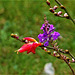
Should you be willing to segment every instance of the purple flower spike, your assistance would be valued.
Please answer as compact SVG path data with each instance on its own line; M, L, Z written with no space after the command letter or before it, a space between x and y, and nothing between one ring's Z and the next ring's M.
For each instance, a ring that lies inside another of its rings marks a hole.
M38 36L39 40L39 42L44 43L44 46L49 46L49 42L53 37L53 40L55 40L61 35L59 33L54 31L55 27L51 24L50 25L46 19L45 17L44 21L45 20L43 25L42 23L42 27L39 29L43 30L43 34L39 34Z
M53 40L59 39L58 38L60 35L60 33L54 31L53 35L52 33Z

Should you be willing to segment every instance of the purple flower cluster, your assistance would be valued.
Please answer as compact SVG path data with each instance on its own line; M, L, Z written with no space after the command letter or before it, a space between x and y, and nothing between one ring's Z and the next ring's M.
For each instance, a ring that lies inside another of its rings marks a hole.
M57 38L61 35L57 32L53 30L56 28L51 24L47 23L49 22L47 21L42 25L41 30L43 30L44 33L43 34L39 34L38 37L40 42L45 44L43 45L45 46L49 46L49 42L52 38L54 40L59 39Z

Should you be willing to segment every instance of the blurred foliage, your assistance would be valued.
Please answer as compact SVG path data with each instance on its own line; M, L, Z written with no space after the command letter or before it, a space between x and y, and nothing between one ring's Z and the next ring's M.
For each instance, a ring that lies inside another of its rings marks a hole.
M20 52L19 55L13 52L21 47L24 44L10 37L10 34L12 33L16 33L21 37L19 38L28 37L26 36L32 37L38 40L37 36L38 36L39 33L41 33L40 27L44 22L43 17L44 19L44 14L46 15L48 20L50 24L52 24L56 27L56 31L60 32L60 33L63 38L63 40L58 40L58 44L59 44L61 48L65 49L69 49L71 53L75 56L75 25L70 20L62 18L56 17L51 13L47 10L49 10L49 8L46 4L46 0L13 0L0 0L0 32L0 74L8 75L12 74L11 75L15 74L14 75L18 74L19 75L25 74L23 75L41 75L43 72L44 65L47 63L52 62L55 69L55 75L72 75L70 70L69 68L64 61L62 61L58 59L48 55L42 49L38 48L36 50L36 54L34 55L31 53L27 55L26 52L22 54ZM63 5L66 6L67 9L70 14L71 14L72 18L75 18L75 1L73 0L60 0ZM56 5L55 1L54 0L50 0L52 6ZM75 65L73 64L70 65L73 67L74 71L75 69Z

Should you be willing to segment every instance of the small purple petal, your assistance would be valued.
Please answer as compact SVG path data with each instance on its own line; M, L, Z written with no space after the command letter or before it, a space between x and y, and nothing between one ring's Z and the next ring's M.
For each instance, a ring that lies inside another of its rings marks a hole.
M60 35L60 33L54 31L53 35L52 33L53 40L59 39L58 38Z
M43 35L43 39L44 41L47 40L47 36L48 38L47 33L48 32L44 32Z
M42 24L42 27L40 28L42 31L43 27L45 27L45 24Z
M39 34L38 37L40 42L43 42L43 34Z
M50 25L50 31L54 31L55 27L52 25Z
M46 41L44 44L44 46L49 46L49 41Z
M49 32L49 36L51 33L52 32L53 32L55 28L55 27L52 26L54 25L50 25Z
M51 34L49 37L49 42L51 40L52 36Z
M47 36L47 32L44 32L43 35L43 37L46 37Z

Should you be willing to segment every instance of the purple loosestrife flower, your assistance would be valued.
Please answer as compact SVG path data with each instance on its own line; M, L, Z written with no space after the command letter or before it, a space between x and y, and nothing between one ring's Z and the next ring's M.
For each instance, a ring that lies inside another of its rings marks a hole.
M59 38L58 37L61 35L57 32L53 30L56 28L51 24L50 25L46 19L43 25L42 23L42 27L39 29L43 30L44 33L43 34L39 34L38 37L40 42L45 44L43 45L45 46L49 46L49 42L51 39L52 37L54 41L55 40Z

